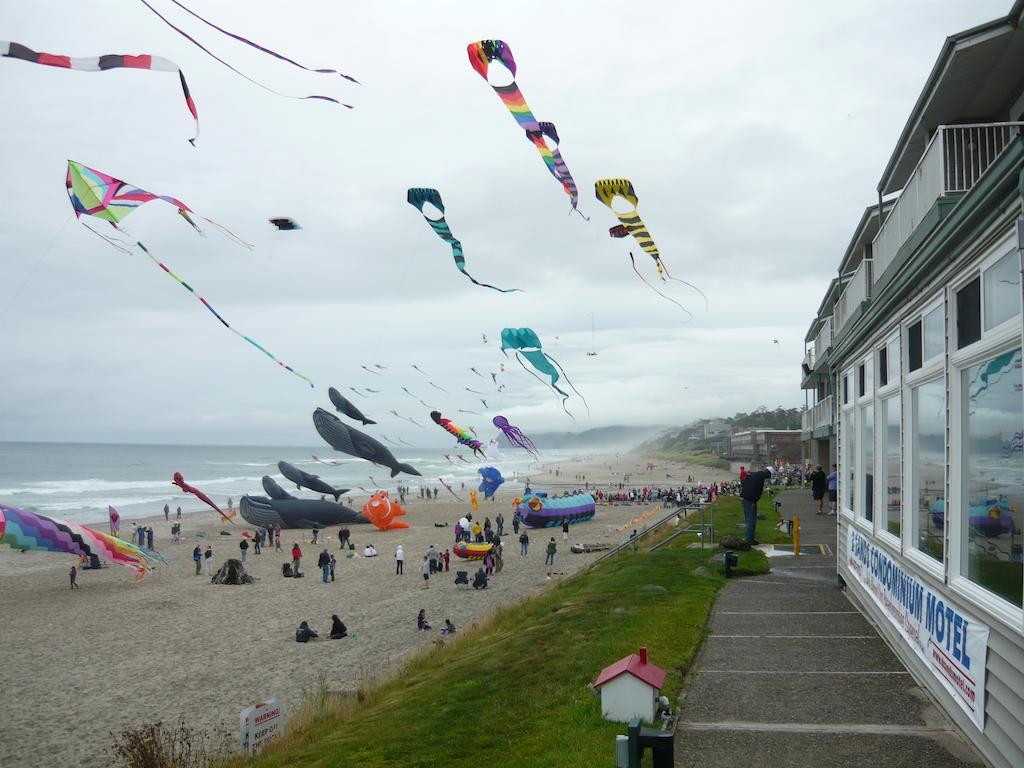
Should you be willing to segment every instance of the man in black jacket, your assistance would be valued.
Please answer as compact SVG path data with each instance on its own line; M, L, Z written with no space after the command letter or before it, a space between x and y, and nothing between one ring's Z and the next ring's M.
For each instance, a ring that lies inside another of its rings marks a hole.
M816 503L817 509L816 515L823 515L823 501L827 488L827 477L823 470L821 465L817 465L815 471L811 473L808 477L811 483L812 497Z
M774 473L770 467L766 467L763 471L749 472L741 482L740 498L744 513L745 521L745 541L752 545L758 544L755 538L757 515L757 502L763 493L765 481L769 483Z

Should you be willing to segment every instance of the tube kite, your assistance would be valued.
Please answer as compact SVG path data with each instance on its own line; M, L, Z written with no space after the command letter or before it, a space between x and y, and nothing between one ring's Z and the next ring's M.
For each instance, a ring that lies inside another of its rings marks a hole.
M183 73L179 67L168 59L147 54L134 55L110 54L91 57L71 57L34 51L19 43L0 41L0 57L7 57L44 65L81 71L103 72L118 68L137 69L155 71L174 72L178 74L187 107L195 123L195 136L188 141L194 145L199 133L199 121L196 108Z
M661 259L660 252L647 227L641 218L637 209L638 199L632 184L628 179L622 178L598 179L595 185L595 196L610 209L619 218L620 224L609 229L610 237L621 238L632 236L644 251L654 260L660 278L663 283L668 279L682 283L692 288L702 296L707 308L707 298L700 289L688 282L671 276ZM640 279L657 293L690 314L684 307L659 291L650 284L637 269L632 253L629 254L634 270ZM617 213L612 206L615 197L621 197L633 207L629 213Z
M69 554L87 558L94 556L129 568L136 576L136 580L140 580L159 563L166 563L165 559L154 551L145 549L118 538L75 523L41 515L0 504L0 542L22 551L34 550Z
M438 480L458 501L462 502L463 500L457 495L452 486L439 477Z
M509 46L501 40L482 40L468 44L467 51L471 65L489 85L488 70L491 62L497 60L508 70L513 79L508 85L492 87L541 156L550 173L559 181L571 201L572 208L578 212L578 189L558 149L560 142L554 123L541 122L536 119L515 81L517 66ZM548 147L547 138L555 144L554 148Z
M504 416L499 415L492 419L492 423L500 429L511 445L522 448L534 455L539 455L536 447L529 438L518 428L510 424Z
M507 350L511 349L515 351L517 358L523 368L540 380L538 376L528 369L522 361L524 357L536 370L550 378L550 386L561 396L563 409L571 418L571 413L565 408L565 401L569 398L569 394L557 386L560 376L565 378L567 384L580 398L586 406L586 401L575 388L569 380L559 363L550 356L543 352L542 345L535 331L529 328L504 328L501 333L501 351L507 356Z
M321 100L337 104L352 110L352 105L343 103L334 98L322 95L295 96L283 93L269 87L240 71L223 59L217 56L182 29L172 23L158 11L146 0L140 0L148 9L168 26L192 43L209 56L240 76L262 89L281 97L299 100ZM349 76L332 69L310 69L282 55L261 46L243 37L234 34L216 25L193 12L176 0L170 1L209 26L234 39L302 69L313 72L328 74L338 74L342 77L355 83L359 82Z
M460 443L470 448L478 455L483 456L482 445L480 441L472 437L470 433L456 425L449 419L443 418L440 412L433 411L429 414L432 420L452 435Z
M466 269L463 249L460 241L454 237L444 216L445 210L440 194L436 189L428 188L410 188L407 193L407 201L417 209L439 237L451 246L454 260L457 268L474 284L482 287L486 287L504 293L515 292L521 289L504 289L478 281L470 275ZM429 218L423 208L426 203L433 204L442 214L439 219Z
M154 200L161 200L176 207L180 216L201 233L191 215L196 215L184 202L172 197L153 194L77 162L69 160L66 181L67 192L76 216L80 221L83 214L105 220L122 233L120 222L139 206ZM260 344L231 326L212 306L205 298L197 293L193 287L152 255L146 246L140 241L136 241L136 245L159 267L189 292L227 329L262 352L281 367L314 386L311 380L281 361ZM248 246L215 222L201 217L221 230L238 242ZM89 228L93 232L125 252L131 253L109 238Z
M192 494L201 500L213 509L216 510L223 520L233 522L232 518L234 515L234 511L229 515L224 513L206 494L194 487L186 483L181 472L176 471L173 476L172 483L177 486L184 492Z

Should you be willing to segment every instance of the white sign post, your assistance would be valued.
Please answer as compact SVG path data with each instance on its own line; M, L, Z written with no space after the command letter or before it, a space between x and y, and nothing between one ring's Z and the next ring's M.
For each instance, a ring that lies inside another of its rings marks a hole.
M259 702L242 710L240 714L240 743L242 752L247 756L258 754L268 741L284 734L284 710L280 700L272 699L263 702Z

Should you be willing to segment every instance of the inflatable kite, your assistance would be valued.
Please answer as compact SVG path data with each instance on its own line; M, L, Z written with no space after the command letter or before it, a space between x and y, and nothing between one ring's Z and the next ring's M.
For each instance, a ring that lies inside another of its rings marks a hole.
M697 287L686 281L671 276L661 259L659 250L637 210L638 199L632 184L628 179L618 178L614 179L600 179L595 184L596 197L609 208L619 218L620 224L610 228L609 233L612 237L621 238L632 236L640 246L654 261L661 281L666 283L666 278L682 283L694 289L703 297L707 308L707 298ZM664 295L646 280L636 267L632 252L630 256L634 271L641 280L659 295L678 306L690 315L689 311L669 297ZM617 213L612 206L615 197L621 197L634 207L629 213Z
M577 494L572 496L551 498L543 494L528 493L517 504L516 513L525 526L535 528L556 527L588 521L595 516L595 502L592 494Z
M490 543L472 543L461 541L455 543L452 548L452 552L458 557L470 560L480 560L493 550L494 545Z
M287 479L296 484L297 488L304 487L312 491L326 495L334 496L336 503L340 498L340 496L348 492L349 488L336 489L315 475L310 474L284 461L278 461L279 472Z
M96 170L69 160L66 181L67 191L76 216L80 221L83 214L105 220L121 233L125 232L118 224L139 206L154 200L162 200L176 207L180 216L187 221L201 234L201 230L189 214L196 215L185 203L172 197L153 194ZM159 267L194 296L227 329L259 350L280 366L313 386L310 379L282 362L256 341L235 329L188 283L155 258L141 241L135 241L136 245ZM132 253L128 249L83 223L91 231L125 253ZM212 220L201 217L241 244L251 247Z
M489 288L504 293L519 291L521 289L504 289L488 284L479 282L466 271L464 253L460 241L454 237L444 216L445 210L440 194L436 189L428 188L410 188L407 193L407 201L412 205L417 208L431 227L440 238L451 246L453 256L456 266L470 281L476 285ZM442 214L439 219L431 219L422 208L428 203L437 208Z
M542 345L535 331L529 328L504 328L501 333L501 351L507 356L507 350L511 349L515 351L517 359L523 368L540 380L538 376L528 369L522 361L524 357L536 370L550 378L550 386L561 396L563 410L571 416L565 406L565 401L569 398L569 394L557 386L560 376L565 378L568 385L580 398L586 406L586 401L568 379L560 364L542 350Z
M480 441L472 437L470 433L456 425L449 419L443 418L439 411L431 411L430 416L433 421L452 435L461 444L470 448L478 455L483 456L482 445Z
M477 512L479 507L478 493L476 489L471 489L469 493L471 507L474 512Z
M505 481L499 470L493 467L479 468L478 472L482 478L478 490L485 494L485 498L489 499L493 497L496 491Z
M32 550L71 554L80 558L96 557L129 568L139 581L159 563L166 563L165 559L155 551L144 549L118 538L72 522L51 518L0 504L0 543L22 551Z
M352 106L341 102L334 98L321 95L297 96L282 93L265 85L240 71L223 59L217 56L190 35L163 16L146 0L140 0L146 7L167 25L209 56L240 76L262 89L281 97L299 100L321 100L337 104L352 110ZM317 69L309 68L281 54L275 52L243 37L227 31L195 13L176 0L170 1L200 21L225 35L298 68L311 72L325 74L337 74L355 84L359 81L334 69Z
M508 85L492 87L541 156L550 173L559 181L571 201L572 208L578 212L578 189L557 147L560 143L554 124L549 122L539 122L532 113L515 81L517 66L509 46L501 40L482 40L467 45L467 51L471 65L489 84L488 71L491 62L497 60L508 70L513 80ZM547 138L555 144L553 149L548 146Z
M201 500L217 512L223 520L230 520L234 515L233 511L230 515L224 513L206 494L185 482L182 473L176 471L173 475L172 484L176 485L184 492L192 494Z
M364 459L373 463L389 468L393 477L402 472L419 477L420 472L410 465L400 463L384 445L370 436L345 424L330 412L318 407L313 415L314 424L321 437L335 450Z
M278 231L290 231L301 230L302 228L297 222L290 218L272 218L268 220Z
M377 423L363 415L361 411L338 391L333 387L329 387L328 392L329 398L337 410L352 419L360 422L364 425L371 425Z
M337 525L369 523L369 521L353 509L334 502L316 499L273 499L245 495L240 500L239 511L243 519L251 524L264 527L278 525L284 528L323 528Z
M81 71L107 71L118 68L137 69L155 71L174 72L178 74L186 105L195 122L195 136L188 141L194 145L199 133L199 123L197 111L183 73L177 65L167 59L147 54L135 55L111 54L92 57L73 57L36 52L23 45L14 42L0 41L0 57L8 57L39 64Z
M492 423L500 429L511 445L522 448L534 455L539 455L536 447L529 438L516 427L510 424L505 417L500 415L492 418Z
M271 476L263 476L261 481L264 490L271 499L280 500L292 499L296 498L283 489Z
M407 513L398 503L390 500L387 491L378 491L371 496L362 509L362 515L381 531L408 528L408 523L402 520L396 520L396 516L403 516Z

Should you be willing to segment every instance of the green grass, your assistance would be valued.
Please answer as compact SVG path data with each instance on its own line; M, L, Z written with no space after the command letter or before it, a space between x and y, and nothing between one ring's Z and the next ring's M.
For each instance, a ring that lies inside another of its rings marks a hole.
M540 596L499 612L493 620L458 635L454 641L416 656L393 680L359 694L331 714L300 718L305 724L250 764L258 767L323 768L330 766L446 766L450 768L478 768L482 765L586 768L613 763L614 735L625 732L625 726L601 719L600 699L585 689L603 667L646 644L652 661L669 672L663 693L674 700L705 632L707 617L724 579L720 568L706 565L714 550L688 548L685 535L656 553L622 554ZM739 568L746 573L766 573L768 561L760 552L742 554ZM248 765L242 758L235 758L227 766ZM693 572L704 565L707 574Z
M720 541L723 536L743 537L744 530L740 525L744 523L742 507L738 496L722 497L716 502L714 512L715 542ZM781 517L773 503L773 498L766 492L758 503L758 514L763 515L765 519L757 521L755 537L760 543L781 544L791 544L791 536L776 529ZM699 514L692 514L687 520L691 523L699 520Z

